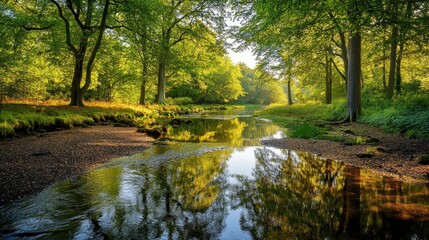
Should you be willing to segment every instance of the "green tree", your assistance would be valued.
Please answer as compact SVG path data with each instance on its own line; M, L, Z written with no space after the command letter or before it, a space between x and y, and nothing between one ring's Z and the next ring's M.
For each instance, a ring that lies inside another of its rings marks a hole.
M96 0L78 1L68 0L65 2L61 2L54 0L50 0L56 7L58 12L58 16L63 20L64 26L66 43L75 60L73 76L71 87L71 98L70 105L75 106L84 106L83 99L84 94L88 89L91 83L91 76L93 65L103 37L109 12L110 0L106 0L101 3L94 1ZM85 70L85 82L81 88L82 79L84 75ZM93 45L91 49L89 45Z
M160 28L157 33L158 36L157 41L159 43L158 66L158 87L157 102L161 104L165 103L166 72L166 68L171 58L171 49L180 42L188 40L187 36L192 35L193 37L197 36L201 36L205 35L198 31L208 29L206 28L200 28L201 24L214 26L218 24L222 25L223 19L222 15L223 11L223 6L222 1L212 0L208 1L196 0L187 1L181 0L175 1L166 1L161 4L157 10L161 17Z
M123 25L128 31L123 32L123 34L129 43L134 47L134 51L137 52L140 60L141 70L141 76L140 93L139 104L143 105L146 104L148 86L151 76L152 68L155 68L156 63L157 47L156 32L159 24L162 20L158 14L160 6L163 2L157 1L131 0L133 1L126 1L122 9L124 17Z

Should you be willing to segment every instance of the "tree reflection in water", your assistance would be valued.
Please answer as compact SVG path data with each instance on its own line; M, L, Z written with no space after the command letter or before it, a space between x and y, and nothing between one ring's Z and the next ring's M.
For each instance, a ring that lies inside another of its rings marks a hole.
M248 230L254 239L274 239L316 236L323 238L331 235L330 230L339 225L338 218L340 214L343 176L338 173L343 169L341 165L331 161L324 162L317 159L310 154L301 153L297 154L286 150L287 161L283 156L277 155L268 148L255 149L255 155L258 161L253 173L254 180L244 177L238 177L240 184L236 186L234 197L238 199L239 205L245 207L247 211L242 215L241 224L242 228Z
M273 135L281 129L270 122L263 121L250 117L241 117L243 118L233 117L235 118L221 119L192 119L192 125L184 124L178 127L169 126L166 136L167 138L178 141L199 142L208 142L227 143L229 146L240 147L244 145L256 145L250 140L258 140L264 137Z
M202 144L198 148L182 143L176 146L157 146L123 164L114 165L92 171L77 180L58 184L37 196L15 206L0 209L0 238L39 237L49 239L94 239L99 238L124 239L230 239L234 237L241 239L429 239L429 190L427 186L402 183L385 177L376 176L365 170L318 158L312 154L283 150L261 146L234 148L215 148L211 151L192 151L212 144Z
M429 210L427 198L419 201L418 196L428 196L428 190L425 186L421 186L385 181L379 181L378 177L361 170L355 167L343 165L330 160L323 161L308 153L299 153L284 150L284 154L277 154L269 148L259 148L254 151L257 162L251 177L237 176L238 182L231 192L235 202L234 209L244 208L240 221L241 228L249 232L254 239L362 239L389 239L398 237L402 239L424 239L428 237L429 231ZM400 203L402 207L410 205L423 211L404 218L402 214L413 214L398 208L393 209L399 213L396 217L392 215L392 206L396 206L401 201L408 201L407 205ZM407 192L407 199L401 196L405 188Z
M132 170L131 179L121 179L127 184L138 184L138 186L132 186L131 189L140 189L139 193L132 193L133 198L137 197L138 201L126 205L119 195L108 213L103 208L99 215L109 215L111 219L101 218L101 222L114 224L110 226L101 224L106 235L115 238L126 238L153 239L157 238L168 239L215 239L224 227L224 219L227 213L227 205L225 197L226 185L226 177L224 173L226 161L232 150L222 150L175 161L171 161L152 167L144 165Z

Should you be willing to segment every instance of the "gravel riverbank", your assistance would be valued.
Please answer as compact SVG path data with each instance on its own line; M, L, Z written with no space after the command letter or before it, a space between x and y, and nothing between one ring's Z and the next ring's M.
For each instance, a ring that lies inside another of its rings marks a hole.
M8 203L39 192L51 184L82 173L102 163L118 157L130 155L141 152L149 147L154 140L144 134L136 132L136 128L128 127L95 126L87 128L76 128L64 131L45 133L8 140L0 140L0 205Z
M153 139L141 133L137 133L135 128L129 127L95 126L87 128L77 128L69 130L22 137L15 139L0 141L0 206L8 203L39 192L51 184L80 174L100 164L118 157L130 155L141 152L151 146ZM429 165L422 165L418 163L422 155L429 153L429 143L422 140L412 140L391 134L384 133L378 129L359 124L349 124L335 127L337 131L369 137L378 141L368 146L367 144L353 145L324 140L295 139L289 138L263 141L263 144L291 150L312 152L322 157L340 161L357 166L370 169L378 174L388 175L403 181L424 181L429 182ZM357 156L372 148L373 156Z
M288 138L264 141L262 144L285 149L300 151L311 152L325 158L341 161L347 164L370 169L378 174L390 176L402 181L414 182L417 181L429 182L429 165L420 165L419 161L422 155L429 154L429 142L422 140L408 139L397 135L385 133L378 129L361 124L355 123L337 126L334 131L361 136L377 140L371 144L366 144L352 145L339 142L324 140L300 139L294 139ZM365 154L370 151L373 154Z

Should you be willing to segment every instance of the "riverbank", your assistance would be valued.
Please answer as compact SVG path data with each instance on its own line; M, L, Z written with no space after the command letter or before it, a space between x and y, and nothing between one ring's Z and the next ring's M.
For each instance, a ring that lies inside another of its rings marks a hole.
M0 181L0 205L19 200L27 196L37 193L52 184L83 173L103 163L118 157L132 155L143 151L152 145L153 139L144 134L136 132L135 127L91 126L84 128L75 128L63 131L48 133L40 133L35 135L0 141ZM378 174L391 176L398 180L411 182L422 181L427 181L429 172L429 165L422 165L418 163L422 155L429 152L429 144L422 140L411 140L392 134L385 133L378 129L361 124L355 123L335 126L336 131L341 132L345 135L366 137L370 135L373 140L378 139L370 144L352 144L327 140L321 140L290 138L263 141L264 145L293 150L311 152L325 158L341 161L347 164L370 169Z
M383 132L379 129L362 124L356 123L351 124L344 124L335 126L332 130L338 134L341 133L343 138L348 139L356 139L356 135L363 141L358 144L353 144L348 141L340 141L288 138L263 141L263 145L292 150L310 152L314 153L321 157L340 161L347 164L370 169L378 174L390 176L398 180L410 182L423 181L429 181L429 165L423 165L419 163L422 157L429 153L429 144L426 140L409 139L393 134Z
M41 133L29 136L7 140L0 141L0 205L19 200L25 197L39 192L48 186L52 184L83 173L95 167L100 164L111 160L115 158L135 154L141 152L151 146L153 139L141 133L136 133L136 128L132 127L94 126L83 128L74 128L69 130L47 133Z

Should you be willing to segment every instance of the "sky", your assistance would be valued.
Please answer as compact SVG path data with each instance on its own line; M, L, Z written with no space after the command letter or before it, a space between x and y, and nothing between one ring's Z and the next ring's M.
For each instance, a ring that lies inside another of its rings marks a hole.
M253 68L255 68L256 64L256 60L254 54L249 49L241 52L234 52L233 50L229 49L228 50L228 54L234 63L236 64L240 62L245 63L248 67Z
M251 68L255 68L257 61L256 62L256 57L252 52L250 49L244 50L246 51L236 52L230 48L228 48L228 54L229 56L232 60L234 64L237 64L241 62L246 64L247 66ZM226 23L229 27L236 26L241 26L240 22L238 21L234 21L230 18L228 18L227 20L226 18ZM233 44L234 40L229 38L227 41L228 43Z

